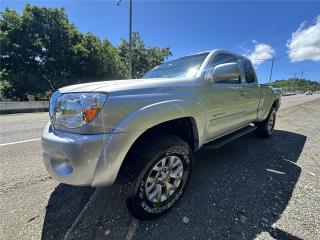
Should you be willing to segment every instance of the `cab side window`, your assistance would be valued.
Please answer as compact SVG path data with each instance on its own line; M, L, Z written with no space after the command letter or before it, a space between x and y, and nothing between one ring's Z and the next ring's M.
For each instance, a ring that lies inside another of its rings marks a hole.
M237 58L230 54L222 53L213 57L207 67L207 69L214 69L214 67L220 64L231 63L237 63ZM214 84L240 84L241 82L241 78L240 76L237 78L232 78L217 82L217 83Z
M213 57L207 67L208 69L212 69L216 66L220 64L229 63L237 62L237 60L235 56L228 54L227 54L221 53L223 54L219 54Z
M243 59L242 62L243 67L245 75L246 83L252 83L256 82L256 77L254 69L251 63L248 59Z

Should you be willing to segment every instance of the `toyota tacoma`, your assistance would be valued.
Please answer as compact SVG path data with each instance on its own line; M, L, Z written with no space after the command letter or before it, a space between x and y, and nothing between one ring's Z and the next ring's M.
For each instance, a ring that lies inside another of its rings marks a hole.
M252 64L246 57L223 50L214 50L194 54L161 64L150 71L141 79L94 82L63 87L52 94L50 101L50 121L45 128L42 138L44 164L49 174L59 182L73 185L94 187L116 185L129 212L138 219L148 219L156 217L166 212L180 199L186 187L192 171L193 153L203 147L219 147L228 142L249 132L254 131L262 138L268 138L272 133L275 123L277 111L280 105L280 94L269 86L259 84Z

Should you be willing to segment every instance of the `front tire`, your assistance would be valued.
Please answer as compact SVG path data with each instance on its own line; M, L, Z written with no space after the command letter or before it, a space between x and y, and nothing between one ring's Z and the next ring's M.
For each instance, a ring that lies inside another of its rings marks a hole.
M167 212L180 199L186 188L191 172L193 157L192 150L186 142L177 136L169 134L164 134L156 138L152 136L146 137L133 146L126 159L124 165L121 169L119 175L118 184L123 199L130 214L134 217L142 220L155 218Z
M261 137L262 138L269 138L273 132L276 120L276 116L277 110L273 107L272 107L267 118L264 121L256 123L255 125L257 126L256 132L257 136Z

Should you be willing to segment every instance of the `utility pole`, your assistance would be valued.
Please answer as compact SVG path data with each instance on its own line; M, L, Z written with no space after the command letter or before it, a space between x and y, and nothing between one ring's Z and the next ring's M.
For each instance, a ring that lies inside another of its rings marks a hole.
M293 75L296 80L297 76L298 72L287 72L287 74Z
M302 81L303 76L306 71L304 69L303 71L297 72L287 72L287 74L293 75L296 80L298 76L298 74L300 74L300 78Z
M129 71L129 79L132 79L132 0L129 0L130 4L129 11L129 54L128 52L129 57L129 61L128 65ZM119 0L117 4L119 6L122 1L123 0Z
M269 78L269 84L271 84L272 80L273 67L274 65L275 57L271 57L273 58L263 59L255 59L258 60L267 61L271 61L271 66Z
M271 61L271 67L270 71L269 84L271 84L272 80L272 76L274 64L275 60L277 60L286 56L290 54L290 53L297 52L295 51L291 51L293 52L289 52L278 57L274 57L274 55L272 58L262 59L256 59L254 60L267 61Z
M274 62L275 58L273 57L272 56L271 68L270 73L269 84L271 84L272 80L272 75Z

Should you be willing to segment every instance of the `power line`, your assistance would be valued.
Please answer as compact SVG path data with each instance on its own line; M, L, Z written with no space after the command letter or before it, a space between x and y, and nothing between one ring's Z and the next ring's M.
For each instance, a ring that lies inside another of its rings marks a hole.
M286 74L293 75L294 75L294 78L296 78L297 74L297 72L286 72Z
M273 59L276 60L280 59L290 54L291 53L298 52L296 51L289 51L291 52L287 52L286 54L281 55L277 57L273 57L262 59L256 59L254 60L268 61L272 61Z
M302 81L304 73L308 71L304 70L301 70L303 71L293 72L286 72L286 74L294 75L294 78L298 78L297 77L300 73L300 78Z
M271 61L271 66L269 80L269 84L271 84L272 80L272 76L273 72L274 64L275 61L280 59L290 54L291 53L296 52L298 51L289 51L291 52L287 52L287 53L280 56L276 57L273 56L272 58L262 59L256 59L254 60L265 61Z

